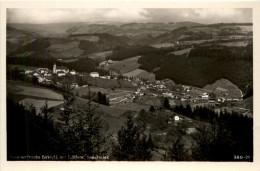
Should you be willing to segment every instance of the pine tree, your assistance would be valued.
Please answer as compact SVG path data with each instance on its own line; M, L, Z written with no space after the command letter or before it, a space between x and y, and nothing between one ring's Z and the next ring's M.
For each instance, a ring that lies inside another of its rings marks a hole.
M133 118L130 114L127 118L127 121L125 127L122 127L118 132L118 145L114 145L112 151L112 157L117 160L129 161L140 160L150 160L152 156L151 157L151 152L149 148L149 146L146 140L146 136L143 133L138 127L134 125Z
M150 112L154 112L155 110L154 106L150 106L149 110Z
M53 123L53 115L51 115L50 110L48 106L47 100L46 102L45 100L45 105L41 108L41 112L43 115L43 117L46 123Z
M65 90L63 94L64 102L63 109L60 114L59 120L63 122L65 124L61 126L60 129L62 135L62 139L60 140L61 154L70 155L76 154L77 148L76 150L75 143L75 122L74 120L75 116L75 112L72 107L72 104L75 98L72 92L73 89L71 87L69 83L67 83L64 88Z
M168 109L170 109L170 106L168 98L166 97L163 102L163 108Z
M80 108L76 110L77 116L79 117L79 121L76 126L76 130L77 140L78 141L77 145L81 150L79 154L85 156L85 158L89 156L92 156L103 155L106 153L103 147L105 140L104 135L101 134L101 130L103 127L103 121L96 115L95 111L98 107L98 105L91 104L94 97L95 96L91 95L90 89L89 87L88 100L86 105L84 108Z
M153 150L154 149L154 145L152 139L151 133L150 132L148 138L147 143L150 149Z
M184 145L181 141L181 139L179 136L178 139L174 142L173 143L172 148L170 148L166 154L165 160L166 158L166 160L175 161L184 161L187 155L186 152L186 148L185 150Z

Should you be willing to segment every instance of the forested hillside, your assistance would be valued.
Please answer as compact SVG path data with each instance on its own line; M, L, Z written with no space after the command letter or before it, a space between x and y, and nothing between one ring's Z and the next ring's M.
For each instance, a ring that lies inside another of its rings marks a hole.
M157 79L164 79L169 78L173 80L178 83L202 87L208 84L212 83L221 78L225 78L229 80L233 83L237 85L245 92L248 84L252 82L253 78L253 62L252 45L247 45L249 46L241 48L235 47L230 48L228 47L211 47L213 46L206 47L199 47L192 49L188 56L186 55L176 56L172 54L164 54L156 53L144 55L138 60L141 64L140 68L148 71L152 71L156 68L161 67L155 73Z

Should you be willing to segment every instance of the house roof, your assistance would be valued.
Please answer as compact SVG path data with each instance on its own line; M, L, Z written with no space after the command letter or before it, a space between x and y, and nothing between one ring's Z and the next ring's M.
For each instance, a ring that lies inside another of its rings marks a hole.
M100 74L97 72L92 72L89 74Z
M57 66L56 69L63 69L67 70L68 68L65 66Z

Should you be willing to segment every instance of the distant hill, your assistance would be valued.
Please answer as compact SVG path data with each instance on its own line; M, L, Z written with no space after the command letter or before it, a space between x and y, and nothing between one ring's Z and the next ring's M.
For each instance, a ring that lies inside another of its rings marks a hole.
M120 61L137 56L142 56L136 61L128 63L120 62L114 65L115 70L120 70L121 74L138 69L146 70L147 72L154 73L157 79L162 80L168 78L177 83L191 85L202 88L208 84L212 84L223 77L236 85L247 95L244 98L251 96L253 91L252 87L253 77L253 44L252 40L253 30L251 23L220 23L207 25L193 22L161 23L111 23L107 22L91 23L81 22L83 23L64 23L42 24L8 24L7 32L7 47L8 57L35 59L43 58L43 60L28 62L32 65L45 65L41 62L47 58L51 57L48 46L56 51L61 49L62 53L57 52L57 58L71 57L86 58L98 52L111 51L111 55L107 56L107 60ZM13 59L7 61L19 64L23 63L22 59ZM95 58L86 60L84 64L90 65L90 61L96 64ZM68 49L68 44L73 44L73 49ZM157 49L150 46L155 44L159 45ZM34 38L38 33L41 37ZM80 69L87 70L82 65ZM19 42L26 40L24 44ZM80 64L75 62L73 65ZM190 53L182 53L186 51Z
M217 94L223 92L227 93L229 97L234 98L242 98L242 91L235 85L229 81L230 80L224 79L223 78L218 80L215 83L206 85L203 89L208 90L206 91L212 92Z
M10 26L21 30L30 31L40 34L42 36L47 36L53 34L65 34L67 30L73 27L79 26L82 24L80 23L59 23L41 24L27 24L13 23L8 25Z
M34 32L21 30L19 29L14 28L7 25L7 37L6 35L7 41L6 40L7 46L7 54L11 54L10 53L25 45L32 42L37 39L41 37L40 35Z
M39 34L32 31L28 31L15 28L7 25L7 37L18 38L37 38L42 37Z
M44 51L52 44L46 39L38 39L34 41L23 46L22 46L16 50L9 54L9 57L13 57L17 55L22 54L26 52L33 52L29 54L31 55L30 56L42 57L41 56L43 55L48 56L48 54ZM36 55L33 54L38 54Z
M183 22L177 22L176 21L175 26L180 27L191 27L200 26L204 26L205 24L194 22L185 21Z

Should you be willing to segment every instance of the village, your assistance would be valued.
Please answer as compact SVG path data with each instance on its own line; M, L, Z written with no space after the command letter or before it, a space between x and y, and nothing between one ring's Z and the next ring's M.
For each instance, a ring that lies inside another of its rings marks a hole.
M119 75L111 75L101 76L98 72L84 73L78 72L75 70L70 70L65 66L57 66L54 62L52 70L46 68L25 68L19 69L19 73L30 79L35 80L40 85L52 85L58 87L63 87L63 83L62 81L65 77L69 78L71 86L76 90L87 89L85 88L92 85L87 84L83 84L76 81L80 79L71 79L78 77L78 78L89 77L95 80L115 80L120 79L129 84L133 85L133 88L124 89L123 87L112 91L113 90L106 91L108 98L109 96L110 107L116 107L121 104L132 103L138 101L144 97L145 99L149 98L153 99L168 98L171 106L183 104L190 104L193 106L199 105L202 106L218 106L221 104L226 104L242 100L242 96L241 92L230 93L227 89L221 87L217 87L212 90L209 90L201 88L186 85L176 84L170 79L150 81L144 79L123 77ZM103 88L96 86L96 89L100 89L102 91Z

